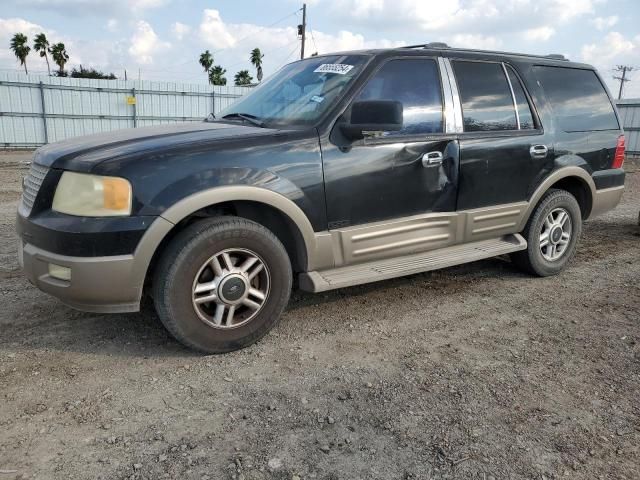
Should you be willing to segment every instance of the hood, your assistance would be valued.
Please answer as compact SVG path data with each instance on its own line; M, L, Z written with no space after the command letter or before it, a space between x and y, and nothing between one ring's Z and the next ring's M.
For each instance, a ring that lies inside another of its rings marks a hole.
M88 172L96 165L106 160L150 153L169 149L229 141L235 141L253 137L277 135L278 130L241 125L221 123L194 122L129 129L72 138L43 146L34 153L34 163L48 167Z

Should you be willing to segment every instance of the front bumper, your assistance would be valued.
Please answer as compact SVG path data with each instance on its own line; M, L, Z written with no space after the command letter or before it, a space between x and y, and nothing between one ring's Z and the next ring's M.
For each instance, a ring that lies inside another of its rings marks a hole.
M19 218L20 245L18 249L19 261L25 275L37 288L56 297L69 306L84 311L103 313L133 312L139 310L146 275L153 256L161 241L174 225L162 217L157 217L144 233L133 253L118 255L78 256L52 252L36 244L44 241L39 235L27 236L23 233L30 230L24 228L32 219ZM70 269L70 279L64 281L49 274L49 263ZM82 243L82 234L75 234L75 241ZM88 237L93 238L92 233Z
M64 303L79 310L104 313L110 313L138 311L144 279L135 275L135 259L133 255L98 257L75 257L55 254L41 249L31 244L22 244L19 250L19 260L27 279L41 290L58 298ZM62 280L49 275L49 263L71 269L71 280Z

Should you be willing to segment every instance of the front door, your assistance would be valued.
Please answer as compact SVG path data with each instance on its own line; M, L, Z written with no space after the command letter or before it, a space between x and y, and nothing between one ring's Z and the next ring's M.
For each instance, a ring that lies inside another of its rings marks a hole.
M322 145L329 230L357 227L374 222L391 221L432 212L452 212L456 207L458 159L457 141L454 136L446 134L443 110L443 92L438 64L435 59L427 57L391 58L378 67L353 100L393 100L403 103L403 129L396 132L384 132L345 144L336 140L337 135L332 134ZM349 118L349 107L342 117Z

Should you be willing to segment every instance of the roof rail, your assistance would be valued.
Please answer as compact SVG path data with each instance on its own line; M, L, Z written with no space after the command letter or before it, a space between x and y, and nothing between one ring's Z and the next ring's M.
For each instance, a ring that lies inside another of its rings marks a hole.
M443 42L430 42L425 45L424 44L424 48L450 48L449 45Z
M463 52L480 53L500 55L518 56L522 57L537 58L543 58L553 60L569 61L570 60L561 54L538 55L510 52L488 50L465 48L450 47L448 44L441 42L429 42L431 43L413 45L403 46L397 48L410 49L415 49L419 48L430 49L449 49Z
M399 47L400 48L450 48L449 45L443 42L431 42L424 44L410 45Z
M546 58L558 60L568 60L564 55L560 54L549 54L544 56Z

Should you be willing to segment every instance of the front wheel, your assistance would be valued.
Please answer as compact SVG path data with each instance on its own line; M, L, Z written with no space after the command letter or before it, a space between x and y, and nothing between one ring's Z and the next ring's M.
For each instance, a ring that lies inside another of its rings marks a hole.
M565 190L552 189L546 193L532 214L523 233L528 245L527 249L511 255L512 261L520 268L530 273L540 276L547 276L554 275L563 270L575 253L582 229L582 217L580 207L574 196Z
M237 217L221 217L197 222L178 234L166 248L155 271L153 289L155 306L161 320L169 332L179 341L189 347L207 353L221 353L240 349L257 341L275 326L288 301L292 284L291 266L285 248L273 233L257 223Z

